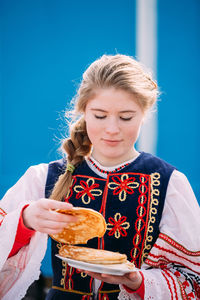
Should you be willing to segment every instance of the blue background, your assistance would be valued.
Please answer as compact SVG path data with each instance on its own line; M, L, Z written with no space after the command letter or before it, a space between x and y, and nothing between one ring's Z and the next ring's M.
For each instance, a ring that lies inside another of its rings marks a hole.
M104 53L111 54L121 53L136 56L136 2L132 0L73 1L59 0L36 0L32 1L22 0L0 0L0 197L4 194L7 189L14 184L30 165L51 161L60 157L57 151L62 134L67 130L64 121L64 109L69 106L70 99L74 96L84 70L90 63ZM157 10L158 25L157 40L158 45L157 72L158 83L162 93L158 106L158 138L157 155L171 163L187 175L198 199L200 199L200 192L198 175L200 170L200 160L198 151L200 146L199 127L199 115L200 107L199 94L200 12L200 4L199 0L166 1L158 1ZM47 276L51 275L48 250L42 268L43 273Z

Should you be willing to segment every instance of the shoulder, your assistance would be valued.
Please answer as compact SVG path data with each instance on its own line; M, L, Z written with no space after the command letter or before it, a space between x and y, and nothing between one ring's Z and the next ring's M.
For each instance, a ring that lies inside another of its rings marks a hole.
M195 238L199 246L200 244L200 208L191 186L186 176L182 173L176 170L174 170L171 176L168 186L162 217L160 224L160 231L176 240L181 237L184 246L186 247L189 243L193 244Z
M66 168L66 160L67 159L63 158L58 160L52 161L48 164L48 177L56 176L56 177L63 173L64 173L64 172Z
M149 166L149 164L159 169L160 168L169 168L173 170L177 168L171 164L167 162L163 159L157 156L151 154L149 153L143 152L141 153L144 164L148 164Z
M168 192L166 193L170 196L172 193L173 195L175 194L184 196L185 200L186 198L188 203L192 197L196 199L194 193L190 184L185 174L177 170L174 170L172 173L169 183L168 188Z
M48 168L49 163L41 163L39 164L30 166L26 171L22 177L28 177L33 175L38 176L46 176Z
M62 158L54 161L49 162L49 167L62 169L66 167L66 158Z
M43 164L34 165L29 167L26 171L13 186L9 189L1 200L1 207L4 208L5 206L5 211L10 211L14 209L15 208L17 208L20 203L25 203L39 199L44 197L44 192L45 184L47 176L48 168L48 164L42 163Z
M168 163L164 160L160 158L149 153L143 152L141 152L141 153L138 157L133 163L132 166L137 168L139 172L141 172L147 174L159 173L162 180L166 181L166 185L172 173L176 168L172 165Z
M45 195L47 198L49 197L54 186L60 175L64 173L66 168L66 159L64 158L58 160L50 162L48 165L48 169L46 181L45 188Z

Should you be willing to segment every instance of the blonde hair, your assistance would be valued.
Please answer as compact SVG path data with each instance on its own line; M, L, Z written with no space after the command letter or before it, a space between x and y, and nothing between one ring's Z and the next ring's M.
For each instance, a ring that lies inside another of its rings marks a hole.
M118 55L104 55L92 63L83 74L83 78L77 93L75 100L75 114L84 114L88 101L95 96L99 89L110 88L114 88L123 90L134 96L135 101L140 105L141 109L145 112L149 110L157 100L158 93L157 84L152 78L151 74L144 68L144 66L133 58L129 56L117 54ZM62 149L67 155L67 161L76 168L84 159L84 157L90 154L91 148L91 143L87 134L85 121L82 115L70 128L70 137L63 140ZM72 180L72 173L67 167L65 173L60 176L56 184L50 197L57 200L62 200L68 193Z

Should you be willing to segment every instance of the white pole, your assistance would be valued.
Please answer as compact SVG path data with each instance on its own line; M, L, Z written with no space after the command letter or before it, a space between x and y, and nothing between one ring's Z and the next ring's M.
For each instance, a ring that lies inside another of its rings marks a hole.
M157 63L157 0L137 0L136 5L136 55L139 60L146 66L151 69L154 75L154 79L156 77ZM153 113L149 119L145 122L142 128L138 142L138 150L156 154L157 140L157 113Z

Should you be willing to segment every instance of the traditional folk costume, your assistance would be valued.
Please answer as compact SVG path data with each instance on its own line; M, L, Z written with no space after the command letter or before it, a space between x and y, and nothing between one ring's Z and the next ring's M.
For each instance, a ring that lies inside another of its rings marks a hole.
M200 299L200 215L199 207L192 190L185 176L167 163L149 154L142 152L135 160L127 162L115 168L102 169L93 159L87 158L73 173L73 184L65 200L75 206L92 208L100 212L105 218L107 225L107 231L102 239L91 239L86 246L125 253L130 261L140 268L144 278L144 299ZM37 232L32 237L29 244L20 249L18 253L8 258L14 242L21 210L27 204L40 198L48 197L60 174L64 172L66 166L65 161L61 160L48 164L42 164L30 168L14 187L9 190L0 203L2 219L0 229L0 237L2 241L0 245L1 256L0 261L0 298L4 300L21 299L27 288L33 280L38 278L40 265L46 251L47 235ZM53 299L88 300L92 299L105 300L121 299L119 300L141 299L138 293L129 293L125 287L102 282L98 287L98 282L82 272L70 267L55 256L61 245L52 239L53 286L47 297L48 300Z

